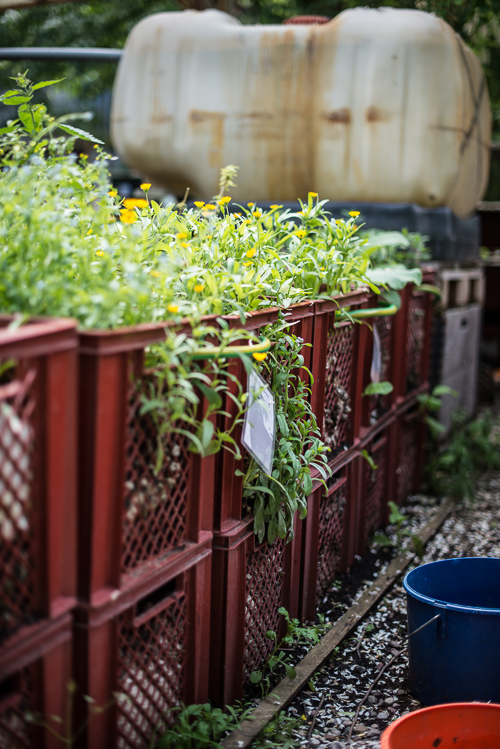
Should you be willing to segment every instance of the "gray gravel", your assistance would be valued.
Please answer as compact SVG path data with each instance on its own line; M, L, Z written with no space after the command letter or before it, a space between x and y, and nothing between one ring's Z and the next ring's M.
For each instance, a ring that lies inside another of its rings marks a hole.
M301 729L296 731L296 746L309 747L316 749L346 749L349 730L357 707L381 667L404 646L406 631L406 599L401 579L340 647L327 664L315 675L314 690L304 690L289 706L287 714L301 718ZM486 473L479 481L474 502L468 506L464 504L457 505L440 530L427 545L422 563L453 557L472 556L500 556L500 472ZM361 710L353 732L351 746L360 749L378 749L381 734L390 723L405 713L422 707L409 693L407 655L405 651L384 674ZM420 528L431 519L436 510L437 500L429 497L418 496L410 498L405 510L412 531ZM334 622L371 582L367 580L345 605L332 610L330 620ZM308 732L315 715L315 727L308 745ZM387 565L380 561L377 574Z

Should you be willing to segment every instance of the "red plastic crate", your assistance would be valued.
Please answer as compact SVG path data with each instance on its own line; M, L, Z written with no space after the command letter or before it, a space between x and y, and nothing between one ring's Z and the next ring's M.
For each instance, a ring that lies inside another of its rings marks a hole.
M303 523L300 606L300 616L302 620L315 621L316 602L324 597L339 572L347 569L353 561L354 549L354 536L358 499L358 464L360 459L356 451L348 451L342 461L337 460L335 469L327 484L326 490L322 485L318 486L308 500L308 514Z
M401 293L402 301L402 307L396 318L396 325L394 333L396 354L394 379L396 397L401 400L415 391L426 386L428 382L433 295L427 292L418 290L413 284L408 284ZM434 272L430 270L424 270L423 277L423 283L432 284L434 280Z
M21 630L27 635L42 620L59 616L73 606L76 592L76 382L77 368L76 351L77 341L75 323L70 320L36 321L15 329L7 328L12 319L3 315L0 319L0 365L5 365L0 381L0 647L8 645L9 639Z
M380 431L368 441L362 444L363 450L366 450L377 467L372 467L367 460L361 457L359 466L361 474L359 492L359 515L357 539L357 553L361 555L365 552L366 547L376 530L382 526L387 516L387 508L388 448L388 428Z
M31 647L24 647L22 655L17 652L17 659L0 659L0 749L59 749L62 745L59 739L51 734L47 729L47 725L59 733L65 730L64 724L54 721L53 716L66 719L69 695L68 688L71 678L71 614L65 614L46 625L43 633ZM45 726L36 725L27 719L28 714L36 715L37 722L44 721Z
M236 523L248 516L248 511L243 505L242 498L243 484L242 477L235 475L236 470L244 470L244 458L238 462L228 450L222 450L217 457L217 472L218 480L215 498L214 529L225 532ZM291 324L290 332L303 339L302 355L304 359L304 366L310 370L312 362L312 349L314 322L314 306L307 302L292 307L286 314L286 319ZM258 334L266 325L278 320L279 311L276 307L251 313L247 319L244 328ZM237 397L239 390L237 381L246 392L247 374L240 359L233 359L229 365L229 370L235 379L228 384L232 395ZM220 418L219 428L223 431L228 431L234 423L238 409L232 398L227 397L225 404L226 415ZM245 450L241 446L242 428L240 424L232 432L245 457ZM240 316L229 316L225 318L234 328L241 327ZM309 384L309 376L303 369L299 374L302 379Z
M215 455L204 459L189 450L189 438L175 434L168 436L163 443L164 457L159 473L155 473L157 431L150 414L141 414L141 397L154 375L144 369L144 351L147 346L164 339L164 325L144 325L127 330L80 333L79 528L80 539L78 588L80 597L97 605L115 595L115 591L139 584L141 576L150 574L160 565L174 562L176 555L183 554L200 541L201 532L212 528Z
M418 406L412 403L397 419L390 428L389 438L390 442L389 461L390 459L388 498L400 505L404 503L409 494L418 490L421 479L423 460L425 433L425 425L419 413Z
M332 451L332 459L343 449L352 445L359 434L361 415L361 399L364 361L365 331L366 326L353 323L347 320L335 323L335 312L342 308L356 309L366 305L367 295L365 291L358 291L331 300L315 302L315 316L312 371L314 378L312 393L312 406L322 430L323 439Z
M107 710L92 718L79 745L91 749L143 749L150 746L154 736L161 734L161 726L175 722L175 712L168 712L183 702L187 704L206 702L208 695L208 684L211 566L211 537L197 545L196 553L183 565L167 573L163 570L138 591L123 594L114 601L96 609L82 606L75 611L75 659L74 678L80 694L92 697L98 706L109 705ZM88 703L82 700L79 704L79 719L82 723L88 715ZM114 692L125 696L114 699Z
M300 532L287 545L280 538L271 546L266 542L259 545L253 532L253 520L249 519L233 526L229 532L214 535L213 552L212 610L210 652L210 698L220 705L230 704L241 698L244 684L249 682L251 673L261 667L274 646L273 641L265 637L267 630L275 630L280 637L283 633L283 619L278 611L280 606L285 607L292 617L297 616L300 573Z
M398 360L398 356L394 349L395 345L395 333L398 315L402 315L400 310L395 316L391 315L366 319L368 327L365 333L366 339L363 391L371 382L371 371L374 348L374 329L376 330L380 344L380 360L381 368L379 374L379 382L386 381L391 382L394 386L397 375L395 368ZM362 431L375 427L383 418L390 418L389 413L395 401L396 394L394 389L391 394L363 396L362 403L362 415L361 419ZM369 307L377 307L377 301L375 297L369 299Z

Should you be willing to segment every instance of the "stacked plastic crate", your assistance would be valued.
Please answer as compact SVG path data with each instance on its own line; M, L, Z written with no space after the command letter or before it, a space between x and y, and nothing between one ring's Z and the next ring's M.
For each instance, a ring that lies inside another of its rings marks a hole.
M162 437L155 420L143 408L143 398L154 384L155 372L145 369L145 348L164 339L162 325L145 325L134 329L109 332L88 332L79 336L80 385L79 394L79 494L78 499L79 547L78 606L75 613L75 662L74 677L79 693L78 723L88 722L82 744L91 748L116 746L125 749L138 749L148 745L161 725L174 719L169 710L182 702L204 702L208 693L208 650L205 643L209 629L214 457L202 459L189 450L188 438L171 431ZM92 705L105 708L97 715Z
M73 321L54 320L19 326L18 321L2 316L0 322L0 747L10 749L31 746L43 749L59 746L60 742L49 730L61 731L57 720L66 715L71 677L71 610L75 604L76 582L76 429L76 330ZM28 722L28 713L35 718Z
M281 633L284 620L277 610L283 605L292 616L298 615L300 576L300 553L301 533L296 530L293 540L286 542L278 538L272 546L265 540L259 544L254 533L254 522L250 509L243 501L243 472L245 468L245 457L239 461L227 450L219 454L218 472L219 481L216 493L214 520L212 606L210 653L210 696L218 704L229 704L242 697L243 685L249 682L251 673L263 665L273 646L273 641L265 637L268 630ZM303 339L302 353L305 366L310 368L314 315L314 308L309 302L293 307L286 316L292 333ZM266 325L278 319L278 309L268 309L251 314L245 328L260 333ZM240 360L236 359L231 363L235 396L239 383L246 388L246 372ZM233 399L228 398L226 405L227 416L221 418L221 430L232 428L237 414L237 407ZM241 444L241 425L233 431L234 439ZM227 318L236 327L241 324L238 318Z

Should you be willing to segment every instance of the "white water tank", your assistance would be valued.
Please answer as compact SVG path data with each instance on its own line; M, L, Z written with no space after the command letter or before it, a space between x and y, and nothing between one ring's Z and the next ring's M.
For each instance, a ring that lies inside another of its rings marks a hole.
M446 23L427 13L415 10L357 8L345 11L323 25L245 26L225 13L214 10L159 13L146 18L131 31L119 66L113 92L111 131L114 146L124 161L155 183L180 194L189 186L192 194L206 200L217 192L220 167L233 163L241 167L231 195L237 201L288 201L306 197L308 190L334 201L411 202L427 207L448 206L461 218L473 211L488 182L491 115L485 79L478 59Z

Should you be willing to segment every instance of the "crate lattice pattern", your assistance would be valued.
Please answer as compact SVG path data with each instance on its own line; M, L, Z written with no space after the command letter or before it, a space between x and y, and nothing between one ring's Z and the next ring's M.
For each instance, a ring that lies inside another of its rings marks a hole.
M30 727L26 720L26 714L32 710L33 690L29 668L25 668L0 684L0 749L34 749L30 740Z
M408 325L406 355L406 391L409 392L417 387L421 384L422 374L422 359L425 337L426 298L424 294L419 294L410 296L408 315Z
M326 366L325 402L324 409L324 438L327 445L332 448L341 448L350 438L350 416L351 412L350 393L351 378L353 371L353 349L354 327L353 323L346 323L331 329L328 336Z
M126 475L124 489L124 513L123 517L121 571L126 573L166 552L181 546L186 542L189 483L189 471L191 456L188 437L172 432L162 437L163 458L160 470L156 471L158 440L157 429L150 414L141 414L141 388L133 387L130 394L128 418L126 429Z
M385 493L386 479L386 439L382 438L379 442L373 446L370 452L372 458L377 468L373 470L365 460L366 467L365 482L366 491L365 508L365 545L373 534L380 526L383 518Z
M10 382L0 385L0 641L12 634L24 623L29 622L35 613L35 589L34 536L42 530L34 527L34 460L35 438L34 420L36 400L35 392L36 372L35 368L25 368L23 373L19 370Z
M391 367L392 338L393 332L393 318L388 316L373 319L373 326L376 330L380 339L381 367L379 381L390 381L392 376ZM390 408L390 395L371 395L369 398L370 423L372 425Z
M184 676L186 641L186 594L173 595L169 606L145 621L141 618L141 623L137 626L129 619L130 611L120 616L119 637L119 692L126 694L127 698L117 702L118 749L142 749L149 747L154 733L165 720L170 709L179 705L182 699Z
M418 449L418 433L416 419L414 418L407 421L403 420L401 431L399 450L399 460L397 472L397 503L402 504L414 488L417 467Z
M284 572L284 543L283 539L277 539L271 547L266 543L255 551L247 554L246 561L246 588L244 675L245 683L249 681L251 673L262 666L275 644L272 640L266 639L265 635L268 630L278 632L281 616L278 611L282 603L282 595Z
M347 481L345 478L329 495L321 497L319 519L318 554L317 596L320 600L328 591L340 567L344 534L345 511L347 500Z

